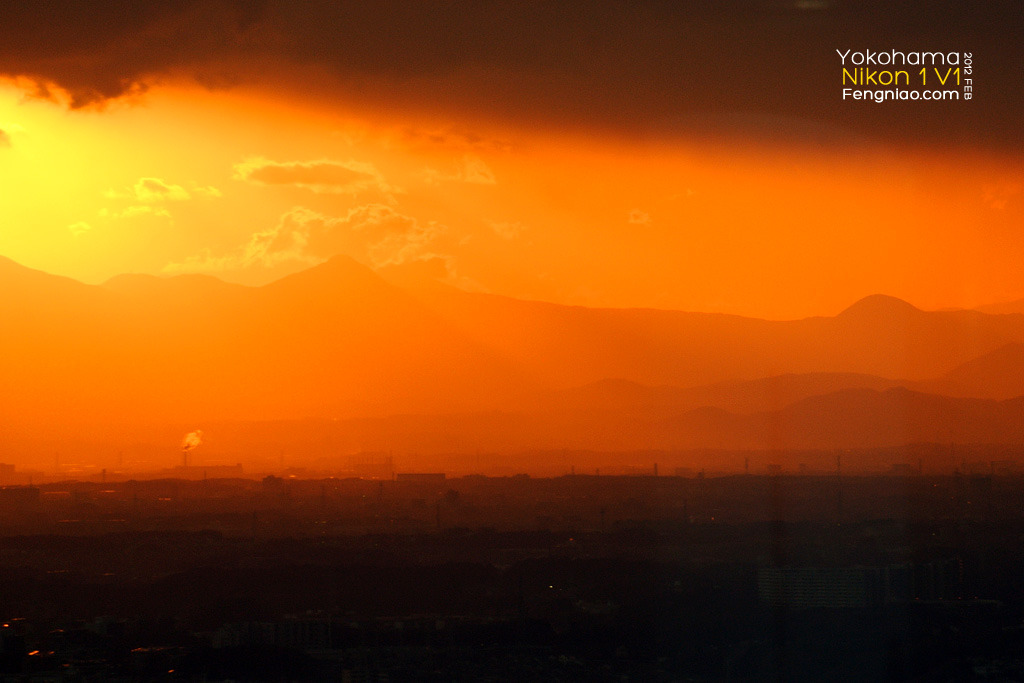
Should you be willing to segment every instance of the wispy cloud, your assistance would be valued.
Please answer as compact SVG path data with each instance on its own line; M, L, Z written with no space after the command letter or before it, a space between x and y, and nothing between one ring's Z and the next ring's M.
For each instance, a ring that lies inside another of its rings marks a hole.
M234 165L236 179L267 186L290 186L302 188L320 194L347 194L354 195L375 189L388 196L401 190L388 184L380 172L371 164L352 160L340 161L325 159L306 161L277 162L260 157L254 157Z
M171 183L157 177L141 177L131 187L124 190L108 190L104 195L109 199L125 199L146 204L153 204L166 202L187 201L197 197L208 199L220 197L222 193L216 188L211 186L193 186L190 191L181 185Z
M68 229L73 235L77 237L85 234L92 230L92 226L88 223L84 221L79 221L69 225Z
M510 240L516 238L525 230L525 226L518 222L491 222L489 225L494 233L506 240Z
M98 215L103 218L131 218L141 216L152 216L171 219L171 214L169 210L162 206L142 205L132 205L120 210L112 210L105 208L101 209Z
M1019 183L1009 182L1005 182L985 187L983 191L983 202L990 208L999 211L1005 210L1015 196L1021 192L1022 187Z
M495 185L497 181L493 172L482 159L474 155L468 154L462 158L454 171L445 173L432 168L426 169L421 173L426 183L435 185L443 182L460 182L485 185Z
M403 127L399 133L402 141L406 146L436 148L452 150L474 150L484 152L509 152L515 149L511 141L488 136L468 130L460 130L449 127L435 128L431 129L412 127Z
M312 265L339 253L347 254L376 267L401 264L432 256L442 256L431 251L436 239L448 229L433 221L425 222L399 212L386 204L366 204L352 209L342 216L331 216L303 207L295 207L282 215L274 226L253 233L244 245L228 253L218 255L206 250L165 267L165 272L205 272L277 267L283 264Z
M628 217L629 224L646 225L651 223L651 218L649 214L639 209L632 209Z

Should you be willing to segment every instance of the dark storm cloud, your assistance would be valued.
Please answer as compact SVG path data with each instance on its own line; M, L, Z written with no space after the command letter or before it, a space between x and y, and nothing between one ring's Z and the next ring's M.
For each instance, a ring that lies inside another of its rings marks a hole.
M753 135L773 136L771 120L777 119L787 139L800 129L809 130L808 145L860 136L943 144L1019 145L1018 120L1022 96L1024 13L1018 0L874 2L847 0L714 0L646 2L388 2L187 1L90 3L45 0L0 5L0 71L53 81L70 90L77 106L120 95L165 72L188 72L208 84L238 79L256 83L267 73L290 75L290 86L344 102L414 108L455 118L496 118L543 126L602 128L629 134L722 135L722 115L766 122ZM841 71L836 49L973 51L977 97L957 104L840 102Z
M51 82L70 92L74 108L96 103L140 89L147 77L182 68L200 76L207 61L246 51L247 34L259 9L258 1L235 1L157 0L153 2L118 0L91 2L76 0L34 0L30 2L0 2L0 72L35 79L43 96Z

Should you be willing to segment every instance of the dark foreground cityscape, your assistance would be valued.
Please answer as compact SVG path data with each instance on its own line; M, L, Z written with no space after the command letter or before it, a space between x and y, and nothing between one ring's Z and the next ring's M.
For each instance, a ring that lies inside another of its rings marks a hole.
M0 681L470 681L1021 680L1024 667L1024 475L992 465L990 472L930 474L899 467L888 475L788 474L663 476L447 477L443 474L398 474L389 479L228 478L61 482L0 488Z

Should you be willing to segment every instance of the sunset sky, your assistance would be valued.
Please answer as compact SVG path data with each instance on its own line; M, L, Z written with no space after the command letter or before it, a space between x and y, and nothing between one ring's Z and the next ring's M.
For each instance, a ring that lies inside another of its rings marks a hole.
M204 273L244 284L261 285L342 252L374 268L417 268L465 289L588 306L673 308L783 318L833 314L866 294L885 292L924 308L971 306L1024 298L1024 152L1022 148L1022 13L1016 2L902 4L817 1L653 3L399 3L257 2L67 3L5 3L0 16L0 254L33 268L97 284L119 273ZM973 51L977 95L972 102L842 102L836 48Z

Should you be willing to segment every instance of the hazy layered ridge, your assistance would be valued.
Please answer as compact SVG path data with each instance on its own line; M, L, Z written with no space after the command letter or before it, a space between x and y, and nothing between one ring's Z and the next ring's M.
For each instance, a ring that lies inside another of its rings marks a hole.
M932 378L985 353L1024 338L1024 315L987 315L974 311L925 312L895 298L875 295L863 299L836 316L789 321L771 321L728 315L642 309L592 309L516 300L503 297L436 290L423 298L434 308L444 312L457 325L492 348L498 348L556 385L584 384L613 376L643 383L687 386L761 378L790 373L857 373L914 380Z
M227 451L268 450L272 441L319 456L379 448L429 452L487 449L510 452L527 448L794 448L891 446L906 443L1024 443L1024 411L1016 397L1024 395L1024 316L962 311L925 312L892 297L870 296L835 316L783 322L675 311L571 307L388 281L348 258L338 258L259 288L230 285L208 276L120 276L97 287L27 269L9 261L0 262L3 332L0 342L5 442L14 451L36 442L104 441L112 447L115 435L166 443L168 456L175 451L174 434L183 424L221 425L220 445Z
M99 288L53 278L8 264L2 275L7 290L19 292L4 302L3 372L9 379L5 411L12 418L48 417L60 410L63 419L86 421L233 418L238 419L352 415L366 411L466 409L469 398L507 398L503 392L520 390L527 384L518 371L407 295L352 261L339 258L261 288L234 287L210 278L176 278L120 277Z

